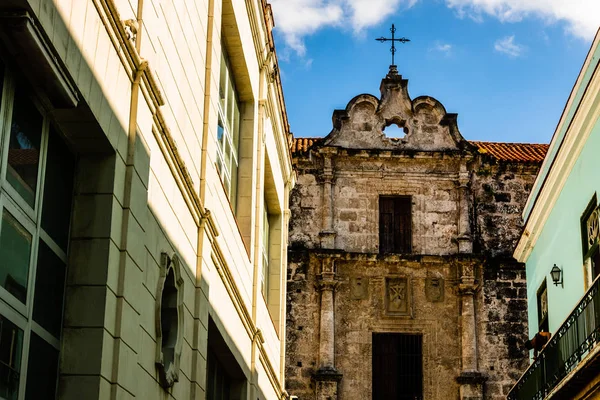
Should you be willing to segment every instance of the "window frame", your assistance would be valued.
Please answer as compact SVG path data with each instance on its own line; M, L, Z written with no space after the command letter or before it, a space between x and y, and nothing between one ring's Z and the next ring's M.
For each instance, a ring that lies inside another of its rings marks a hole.
M270 248L271 243L270 236L271 232L270 215L268 212L268 208L266 200L264 200L263 221L261 247L261 257L262 261L261 270L261 291L266 304L268 305L270 285L269 283L270 279Z
M26 93L25 96L29 99L40 114L43 119L39 153L38 178L36 184L35 198L32 206L24 199L21 196L8 180L8 159L10 136L10 123L12 122L17 84L16 79L11 75L9 70L5 67L4 90L2 94L2 112L0 115L0 121L4 120L4 125L0 125L0 135L2 138L0 141L0 181L2 185L2 189L19 205L28 216L32 220L36 223L40 215L43 194L39 192L43 187L43 181L45 177L43 173L46 167L46 156L48 144L48 136L50 128L50 121L47 114L40 103L35 97L31 95L30 90L24 85L23 89Z
M239 153L240 137L241 115L241 108L234 77L224 43L222 44L219 85L218 117L217 126L217 148L216 161L217 171L220 177L227 196L235 213L237 201L237 178L239 166ZM221 90L223 85L224 87L223 93L225 97L221 98ZM220 129L224 130L220 138ZM228 109L231 103L231 110Z
M600 222L599 217L600 212L598 206L597 196L595 192L594 194L586 207L580 218L580 223L582 247L582 256L584 271L584 276L586 288L589 288L600 275L600 273L594 276L594 259L600 258L600 245L599 241L600 235L598 236L593 244L589 245L588 224L589 218L595 218L597 226ZM600 265L595 267L600 270Z
M409 254L413 252L413 223L412 196L408 195L379 195L378 202L379 232L379 254ZM394 233L395 220L391 223L390 231L386 232L384 231L383 220L383 205L382 200L393 200L392 206L394 218L399 218L398 215L402 214L402 212L399 207L403 201L407 207L407 211L404 212L408 219L408 228L399 234L399 243L395 242L394 236L392 236L393 243L390 249L384 248L384 235Z
M549 332L549 316L548 297L547 282L545 278L542 283L538 289L536 294L537 316L537 321L538 331L541 331L545 329L546 332ZM545 293L546 314L544 317L542 314L542 300Z
M64 309L66 293L66 279L68 268L68 255L69 239L64 250L42 227L42 217L45 181L47 170L47 160L51 123L55 134L60 134L60 128L55 125L29 85L13 73L7 66L3 63L2 89L0 96L0 236L2 228L2 217L5 209L31 236L31 247L29 251L29 263L27 275L27 291L24 304L0 285L0 314L23 331L23 338L17 400L22 400L26 398L28 366L31 355L30 346L33 333L56 351L60 360L62 334L62 327L57 337L34 320L35 294L40 244L41 240L64 265L65 280L64 281L60 321L64 319ZM32 205L27 202L12 185L7 178L11 128L17 90L21 90L23 95L37 109L42 119L35 197ZM67 229L69 233L72 222L72 202ZM58 388L59 364L56 364L56 391ZM75 174L71 177L75 182Z

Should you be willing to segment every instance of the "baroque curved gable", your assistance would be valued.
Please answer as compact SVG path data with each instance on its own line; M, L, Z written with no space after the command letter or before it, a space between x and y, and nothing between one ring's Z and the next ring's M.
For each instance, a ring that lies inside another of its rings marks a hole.
M404 149L426 151L460 150L469 145L459 132L456 114L447 113L443 105L437 100L428 96L421 96L414 99L410 98L407 87L408 81L396 74L389 74L381 82L381 99L369 94L362 94L353 98L344 110L336 110L333 114L333 130L325 139L325 145L359 149L373 148L378 149L400 150ZM395 124L405 132L403 137L387 137L384 129Z

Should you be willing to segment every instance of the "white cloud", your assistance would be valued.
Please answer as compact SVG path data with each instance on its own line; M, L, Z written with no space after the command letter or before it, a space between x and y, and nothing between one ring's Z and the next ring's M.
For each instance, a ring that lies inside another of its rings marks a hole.
M446 55L450 55L451 52L453 47L451 44L446 43L436 42L430 49L430 51L436 51L441 53L445 53Z
M327 0L272 0L272 4L275 15L276 28L282 32L287 45L297 52L300 55L304 55L306 51L303 40L304 36L311 34L323 27L336 25L341 22L343 15L343 11L339 1Z
M525 47L514 42L515 36L508 36L497 40L494 45L495 51L506 54L511 57L517 57L521 55L524 51Z
M467 16L480 21L484 15L492 16L503 22L518 22L528 17L538 17L549 23L562 22L566 23L567 31L576 36L588 40L592 38L600 25L600 1L596 0L446 0L448 7L455 9L460 17Z
M352 31L357 34L370 27L377 25L391 15L395 14L402 8L407 9L420 1L424 2L433 0L271 0L275 16L276 28L282 35L287 46L302 57L306 52L304 38L326 27L333 27ZM492 17L504 22L518 22L530 17L539 18L549 24L559 22L565 23L567 32L576 36L588 40L592 38L600 25L600 0L443 0L447 6L456 11L456 15L460 18L468 17L478 22L483 22L485 17Z
M302 56L307 52L302 38L326 27L335 27L350 28L356 35L364 29L376 25L398 10L401 5L411 7L419 0L271 0L272 5L275 16L276 29L282 33L287 46L291 47L298 54Z

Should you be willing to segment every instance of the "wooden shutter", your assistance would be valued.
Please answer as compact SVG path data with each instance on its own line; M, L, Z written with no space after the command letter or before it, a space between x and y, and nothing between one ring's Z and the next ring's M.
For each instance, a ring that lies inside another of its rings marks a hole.
M412 238L411 197L380 197L379 201L380 221L380 253L410 253L412 250L411 246Z
M394 198L390 197L380 197L379 202L380 220L380 232L379 236L380 240L380 253L384 254L394 252Z
M422 336L418 335L394 333L373 333L372 374L372 400L423 400L422 349Z
M399 197L394 199L395 201L395 220L396 226L395 251L399 253L411 253L411 197Z

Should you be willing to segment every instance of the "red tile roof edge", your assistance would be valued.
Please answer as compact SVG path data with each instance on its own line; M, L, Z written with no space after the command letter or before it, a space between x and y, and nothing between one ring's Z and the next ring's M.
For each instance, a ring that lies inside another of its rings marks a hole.
M521 143L491 142L476 141L467 141L472 145L477 148L480 154L487 154L494 158L502 161L523 162L541 163L544 159L549 147L549 144ZM291 150L293 155L299 155L306 152L316 143L320 142L325 138L304 138L294 138L291 144Z

